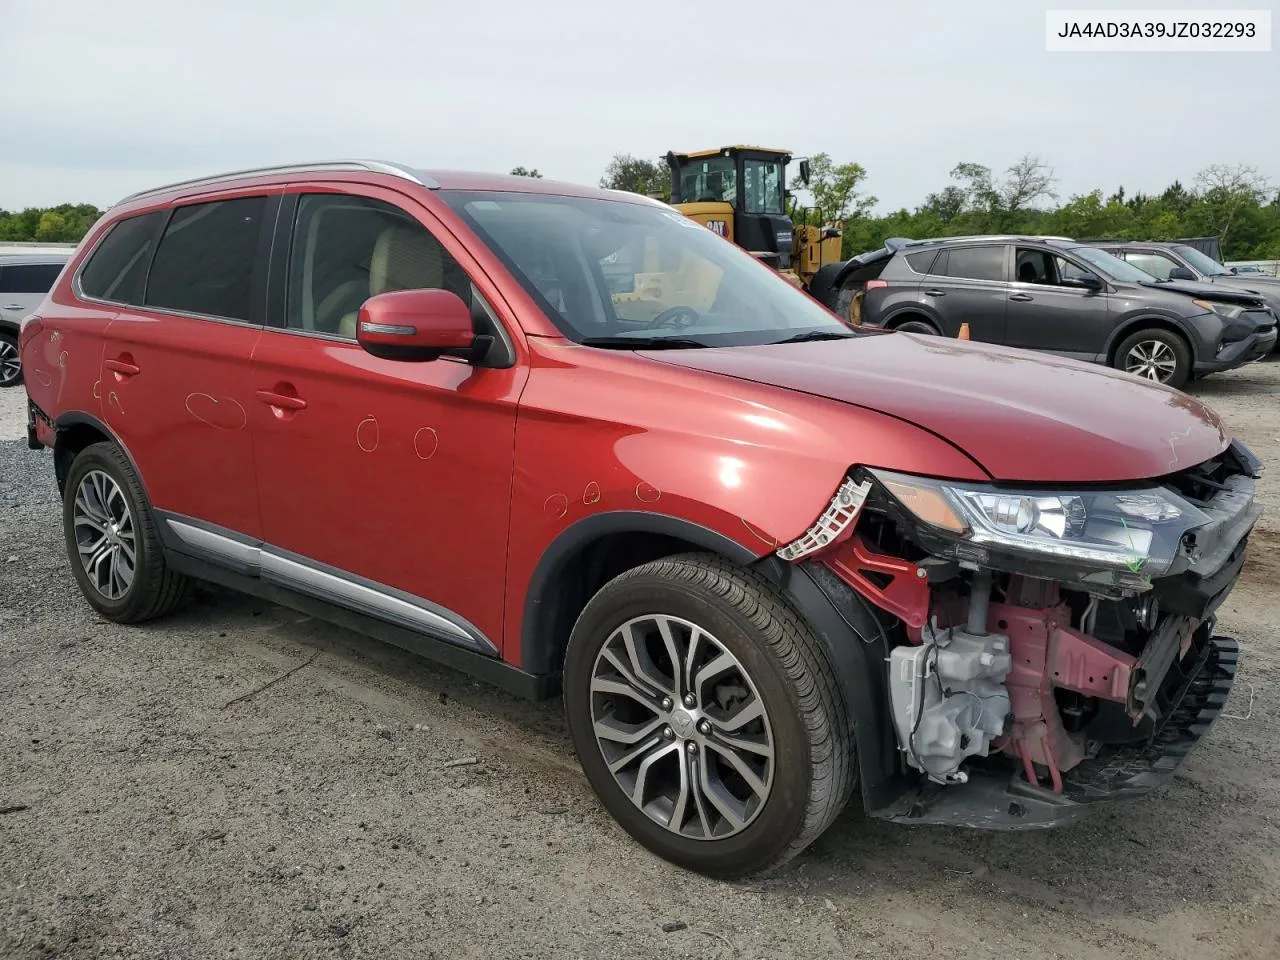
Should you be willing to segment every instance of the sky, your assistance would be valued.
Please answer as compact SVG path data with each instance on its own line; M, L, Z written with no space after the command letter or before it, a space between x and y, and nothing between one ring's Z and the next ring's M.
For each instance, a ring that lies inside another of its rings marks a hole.
M913 206L948 184L952 166L966 160L1001 171L1026 153L1052 165L1061 199L1096 188L1156 191L1211 164L1249 164L1280 183L1280 37L1269 53L1050 53L1045 50L1045 9L1071 7L1065 0L899 0L878 4L808 0L790 5L749 0L611 5L592 0L412 0L0 0L0 209L83 201L105 207L129 192L189 177L268 164L357 157L395 160L416 166L500 171L522 164L557 179L595 184L615 152L647 157L745 142L862 163L879 212ZM1080 7L1159 6L1094 0ZM1196 0L1199 9L1234 6ZM1234 4L1264 9L1274 0Z

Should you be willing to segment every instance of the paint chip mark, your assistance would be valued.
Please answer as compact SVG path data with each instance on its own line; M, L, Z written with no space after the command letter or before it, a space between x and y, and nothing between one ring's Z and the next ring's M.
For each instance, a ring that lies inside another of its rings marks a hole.
M57 363L59 368L65 369L68 357L69 356L67 351L64 350L60 352Z
M743 525L748 532L767 545L772 549L778 547L779 543L777 539L751 524L746 520L740 518Z
M415 452L419 458L425 461L431 459L438 449L439 442L438 433L434 428L427 426L418 429L414 434L413 443Z
M50 386L52 382L52 377L45 370L35 369L31 371L38 381L44 386Z
M587 484L583 494L583 503L587 505L598 503L601 499L601 491L599 485L594 480Z
M356 438L358 446L363 452L371 453L378 448L380 435L378 423L373 416L368 416L358 424L356 431Z
M661 496L661 491L652 485L644 481L640 481L637 485L634 493L639 501L649 503L657 502Z
M241 404L229 397L217 398L206 393L193 392L186 397L184 405L191 416L202 423L221 430L236 431L244 428L247 423L247 413Z
M101 400L101 379L94 381L91 389L92 397L96 400Z
M548 497L544 503L544 512L549 519L555 520L564 517L567 512L568 506L568 498L563 494L556 493Z
M125 412L115 391L111 391L108 395L108 406L114 406L122 416Z

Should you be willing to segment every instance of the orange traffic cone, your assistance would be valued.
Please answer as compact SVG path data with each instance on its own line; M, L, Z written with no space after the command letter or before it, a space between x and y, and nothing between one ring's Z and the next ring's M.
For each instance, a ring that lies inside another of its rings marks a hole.
M958 335L958 339L963 340L970 340L970 328L969 323L965 322L961 324Z

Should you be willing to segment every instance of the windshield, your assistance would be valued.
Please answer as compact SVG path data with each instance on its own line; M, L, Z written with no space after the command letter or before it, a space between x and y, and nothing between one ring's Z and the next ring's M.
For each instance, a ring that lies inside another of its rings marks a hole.
M688 161L679 169L679 197L682 202L727 202L736 205L737 189L735 160L731 157L716 156L702 159Z
M1197 272L1204 276L1227 276L1231 273L1220 264L1202 252L1192 247L1181 245L1175 245L1173 249L1188 261Z
M567 338L603 346L623 346L637 339L670 339L673 347L757 345L810 336L854 336L855 332L824 307L749 254L666 205L536 194L440 191L440 195L493 250Z
M1070 251L1097 268L1099 272L1110 279L1123 282L1151 282L1157 278L1100 249L1091 247L1073 247Z

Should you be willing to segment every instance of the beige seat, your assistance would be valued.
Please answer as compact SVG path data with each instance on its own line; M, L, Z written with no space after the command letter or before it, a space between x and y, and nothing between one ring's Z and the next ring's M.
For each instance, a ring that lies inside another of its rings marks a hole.
M444 279L444 252L437 241L422 227L392 226L383 231L376 241L370 262L369 295L373 296L386 292L405 289L442 288ZM344 337L356 339L358 316L358 310L345 314L339 322L338 334Z

